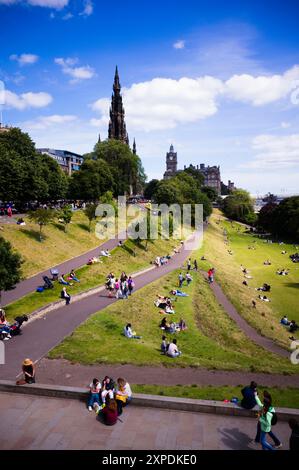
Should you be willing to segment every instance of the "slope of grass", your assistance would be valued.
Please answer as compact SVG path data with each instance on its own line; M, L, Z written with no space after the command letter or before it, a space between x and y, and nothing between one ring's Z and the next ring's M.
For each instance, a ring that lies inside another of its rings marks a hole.
M25 226L20 226L16 224L3 224L1 234L4 238L11 242L12 246L21 254L24 260L22 267L22 272L25 279L47 268L79 255L101 244L103 242L96 237L94 231L94 221L92 225L91 232L88 231L88 220L84 215L82 211L76 211L73 215L72 222L68 225L66 234L62 225L57 223L50 224L43 228L43 242L39 242L39 226L29 221L28 217L24 217L26 224Z
M243 317L263 335L273 339L283 346L288 348L290 333L278 323L285 313L291 319L299 320L299 306L298 302L299 286L299 266L291 262L288 255L295 251L294 245L282 244L275 243L269 244L251 234L245 232L246 228L236 222L232 223L225 220L220 216L215 214L211 217L209 226L205 234L204 250L205 256L208 260L202 267L206 268L212 265L216 268L216 278L229 298ZM272 300L269 304L258 299L259 292L254 289L265 284L271 284L271 291L266 295ZM241 269L241 264L250 271L251 279L247 279L248 287L243 285L244 275ZM290 272L288 276L280 276L276 274L276 269L289 268ZM262 263L269 258L272 266L266 266ZM258 307L254 310L251 305L254 298ZM287 250L286 256L281 254L281 250ZM229 254L228 250L232 250L233 255ZM252 246L256 249L248 249Z
M99 285L103 285L109 272L113 272L117 277L123 270L129 274L150 266L150 262L154 260L157 255L165 255L172 251L174 247L178 245L178 240L156 240L147 244L147 250L145 250L145 242L137 244L128 239L123 246L115 248L112 252L112 257L108 258L103 258L103 262L89 266L84 266L76 270L76 276L80 279L80 283L75 283L67 289L71 295L88 290ZM41 307L59 299L62 285L55 281L53 289L45 291L41 293L35 292L29 294L5 307L8 320L14 319L17 314L29 314Z
M151 394L156 395L177 397L194 399L213 400L222 401L226 399L230 400L234 397L242 398L241 390L244 385L236 386L238 387L228 386L217 387L211 386L196 386L198 385L174 386L144 385L134 384L132 388L135 393ZM262 396L262 390L265 389L272 395L273 402L275 407L299 408L299 388L288 388L266 387L262 385L259 385L260 395Z
M188 329L182 332L176 333L179 348L183 351L182 356L176 359L172 359L160 354L160 345L163 332L158 326L163 316L153 304L156 294L167 294L177 283L177 278L179 270L162 278L138 291L128 300L121 300L105 309L93 315L56 348L50 352L50 358L64 358L71 361L85 364L108 363L114 363L177 367L193 366L219 369L295 373L298 369L287 360L275 356L251 342L228 317L216 300L209 286L200 273L194 273L194 281L189 287L185 286L184 290L191 295L185 298L178 297L175 303L176 314L168 315L168 319L178 321L182 316L187 323ZM131 322L135 331L143 337L139 340L129 340L122 335L123 327L127 322ZM167 334L169 340L175 336Z

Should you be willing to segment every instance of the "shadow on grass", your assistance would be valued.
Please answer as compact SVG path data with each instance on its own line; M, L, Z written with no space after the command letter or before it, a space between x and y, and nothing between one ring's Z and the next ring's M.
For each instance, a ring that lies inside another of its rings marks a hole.
M127 245L128 244L124 244L123 243L122 248L128 253L130 254L128 255L135 256L135 254L134 250Z
M53 223L53 226L59 230L63 232L65 232L65 228L63 224L57 223Z
M81 223L77 223L77 226L83 230L84 230L88 232L89 232L89 226L87 224Z
M288 282L290 283L286 283L285 286L288 287L295 288L299 288L299 281L298 283L292 282Z
M30 238L36 241L40 242L40 235L39 231L34 230L22 229L21 231L29 238ZM41 236L42 237L42 241L43 241L48 238L43 232Z

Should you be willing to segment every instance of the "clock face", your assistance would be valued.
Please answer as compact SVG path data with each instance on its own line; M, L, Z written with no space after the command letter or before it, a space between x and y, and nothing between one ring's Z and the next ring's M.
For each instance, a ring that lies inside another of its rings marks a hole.
M173 160L173 156L171 156L169 158L171 162Z

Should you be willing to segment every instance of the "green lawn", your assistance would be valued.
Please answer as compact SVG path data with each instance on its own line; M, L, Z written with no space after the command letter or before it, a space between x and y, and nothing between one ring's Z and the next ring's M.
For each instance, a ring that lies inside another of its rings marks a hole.
M162 278L138 291L128 300L120 300L107 308L93 315L48 355L52 358L62 358L75 362L79 362L85 364L112 363L176 367L194 366L215 369L254 371L295 373L299 369L287 360L273 355L251 342L230 319L217 302L209 286L200 273L194 273L194 282L183 289L191 295L185 298L178 298L175 302L176 313L168 316L170 320L184 318L188 326L187 330L176 334L179 348L183 351L182 356L176 359L172 359L160 354L159 349L163 332L158 326L162 316L153 303L156 294L167 294L177 283L177 278L179 270ZM122 335L123 327L127 322L131 322L135 331L143 337L139 340L129 340ZM170 340L174 335L167 335Z
M147 246L147 250L145 250L145 242L137 246L133 241L127 240L123 247L118 247L112 250L112 258L103 258L103 263L96 264L89 266L84 266L75 271L81 283L75 283L68 288L71 295L84 291L96 286L104 284L106 277L109 272L113 272L117 277L123 270L129 274L150 266L150 262L154 260L157 255L165 255L172 251L175 246L178 246L178 240L157 240L154 242L149 242ZM5 307L8 320L12 319L19 314L29 314L41 307L59 299L62 287L58 282L54 282L55 286L52 290L46 290L41 293L34 292L29 294ZM133 255L134 251L136 256Z
M210 386L199 386L195 385L177 386L142 385L136 384L135 383L132 387L134 393L152 394L155 395L179 397L185 398L222 401L226 399L230 400L234 397L242 398L241 391L244 385L235 387L229 386L218 387ZM259 384L260 396L262 396L262 390L266 389L272 396L274 406L290 408L299 408L299 388L286 388L266 387Z
M23 278L27 278L39 272L73 257L77 256L101 244L100 240L96 238L94 231L95 222L92 225L91 232L88 231L88 220L80 210L73 213L72 223L68 225L67 232L65 233L61 224L53 223L43 228L43 242L39 242L39 226L29 221L28 217L24 217L27 226L20 226L16 224L3 224L1 234L4 238L11 242L12 246L21 254L24 260L22 267Z
M204 249L205 257L209 260L203 265L205 269L212 264L216 269L216 278L240 314L255 328L262 334L275 340L285 347L289 347L289 333L279 322L282 316L286 314L290 320L294 319L299 323L299 305L298 301L299 287L299 266L291 262L288 255L295 252L295 248L290 244L281 245L277 243L269 244L253 235L245 233L245 228L236 222L232 224L215 214L211 217L209 226L205 234ZM260 293L254 289L264 283L271 284L271 292L266 295L271 299L270 303L263 302L257 298ZM249 287L243 286L244 275L240 269L241 264L249 270L253 279L247 279ZM289 268L290 272L288 276L280 276L276 274L276 269ZM257 303L257 310L252 309L251 304L253 298ZM263 263L266 259L270 259L272 265L266 267ZM227 233L229 244L225 244L224 228ZM281 250L287 250L286 256L281 254ZM248 249L248 246L253 246L257 249ZM228 250L232 250L233 255L228 254Z

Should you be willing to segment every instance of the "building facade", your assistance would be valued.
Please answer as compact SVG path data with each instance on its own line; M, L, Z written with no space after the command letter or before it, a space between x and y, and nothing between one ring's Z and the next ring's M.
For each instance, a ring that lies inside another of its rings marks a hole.
M66 174L71 175L75 171L79 170L83 162L83 158L81 155L65 150L61 150L46 148L40 148L36 150L41 154L45 154L51 157L57 161L61 168Z
M166 170L164 174L164 179L168 179L176 175L177 171L177 152L174 151L174 148L172 144L171 145L169 150L170 151L166 153Z

